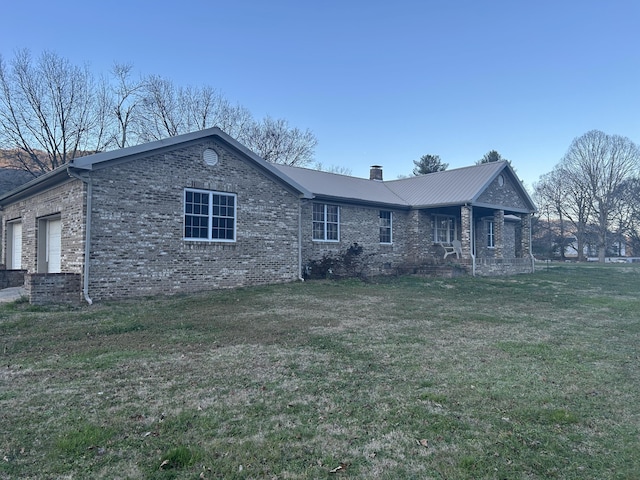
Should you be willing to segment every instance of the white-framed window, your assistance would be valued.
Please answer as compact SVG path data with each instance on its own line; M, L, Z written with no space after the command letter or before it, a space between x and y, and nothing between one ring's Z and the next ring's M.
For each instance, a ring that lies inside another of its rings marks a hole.
M379 210L379 227L380 243L391 244L392 242L392 211Z
M487 243L487 247L490 248L495 248L495 234L494 236L495 223L493 220L490 220L486 221Z
M236 242L236 195L228 193L195 189L185 189L184 200L184 240L223 242Z
M433 215L432 220L432 237L434 243L449 243L457 238L455 217L447 215Z
M313 240L318 241L339 241L339 207L335 205L313 203L312 220Z

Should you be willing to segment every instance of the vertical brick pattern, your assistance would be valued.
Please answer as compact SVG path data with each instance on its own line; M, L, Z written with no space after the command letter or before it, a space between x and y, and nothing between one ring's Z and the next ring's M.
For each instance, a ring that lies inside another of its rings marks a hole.
M95 171L93 175L93 205L89 293L93 300L165 293L186 292L290 281L298 279L298 200L295 194L223 145L212 140L206 140ZM237 237L234 243L184 241L184 187L237 194ZM205 164L201 155L206 148L212 148L218 153L219 161L214 167Z
M471 232L472 212L472 208L466 205L461 207L461 235L460 239L462 246L462 258L467 259L471 258Z
M531 257L531 214L521 214L520 216L521 220L519 241L519 256L524 258Z
M494 210L494 242L495 248L494 252L495 258L503 258L504 248L504 240L505 242L504 234L504 210Z

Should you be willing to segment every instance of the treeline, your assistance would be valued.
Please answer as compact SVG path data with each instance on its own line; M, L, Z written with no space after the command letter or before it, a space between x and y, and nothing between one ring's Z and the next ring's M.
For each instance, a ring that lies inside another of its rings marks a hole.
M56 168L79 156L138 144L216 126L238 140L267 161L292 165L305 165L312 162L317 139L311 131L290 126L287 120L268 117L258 120L242 105L233 103L212 86L182 86L158 75L134 77L132 64L115 64L108 75L97 76L86 67L74 65L68 60L47 50L35 60L28 50L21 50L10 60L0 57L0 148L6 150L8 166L36 176Z
M634 254L640 256L640 148L627 137L607 134L594 129L573 140L566 154L552 171L542 176L534 188L540 217L557 218L558 229L556 242L562 253L568 240L575 236L578 260L584 260L584 252L587 238L595 233L599 260L604 262L608 244L608 237L627 238L639 251ZM550 228L553 223L547 222Z

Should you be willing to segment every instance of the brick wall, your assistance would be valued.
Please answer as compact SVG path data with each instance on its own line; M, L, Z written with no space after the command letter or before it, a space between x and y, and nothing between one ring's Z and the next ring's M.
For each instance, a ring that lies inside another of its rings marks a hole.
M7 241L7 233L6 222L17 220L22 221L22 268L31 273L37 273L37 259L38 219L59 213L62 226L62 243L61 271L81 274L84 259L85 199L85 185L79 180L71 178L64 183L33 196L27 200L23 200L7 206L3 212L3 234L2 243L3 259L6 263Z
M514 208L521 208L526 209L528 208L523 199L518 193L515 187L516 180L504 171L502 175L505 183L501 186L497 178L496 178L479 197L477 201L479 203L494 205L508 206Z
M366 259L367 273L373 275L391 273L400 263L407 261L407 251L411 236L409 227L410 221L409 212L405 210L381 208L392 212L392 244L386 244L380 243L379 217L380 208L357 206L332 202L312 201L303 201L301 210L302 226L302 248L303 266L308 265L311 260L320 260L324 255L337 256L345 252L354 242L363 247L361 257ZM325 203L340 206L340 238L338 242L312 240L312 203Z
M93 300L140 295L185 292L251 285L292 281L298 278L298 200L295 194L220 143L209 139L93 172L93 205L89 294ZM184 241L184 188L193 188L237 194L237 240L232 243ZM214 167L203 163L202 152L210 147L218 153L219 161Z
M363 247L362 257L366 256L369 274L373 275L394 273L403 266L437 261L443 254L442 248L432 242L432 219L433 211L425 210L412 210L386 209L393 211L392 232L393 240L392 244L381 244L379 234L379 208L358 206L336 202L312 200L302 202L302 233L303 243L302 248L303 266L307 266L311 260L319 260L325 255L334 257L345 252L354 242ZM312 240L312 203L325 203L340 206L340 238L338 242ZM458 214L458 230L460 220L459 209L443 210L437 213L452 215Z
M15 287L20 287L24 286L26 270L8 270L0 269L0 289Z
M82 301L81 275L69 273L49 273L45 274L26 274L24 284L30 303L35 305L58 304L62 303L77 304Z

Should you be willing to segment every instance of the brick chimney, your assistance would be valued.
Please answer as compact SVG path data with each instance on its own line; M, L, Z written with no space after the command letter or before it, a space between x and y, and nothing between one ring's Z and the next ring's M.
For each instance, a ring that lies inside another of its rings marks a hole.
M376 165L374 165L370 167L370 180L381 181L383 180L383 177L382 166Z

